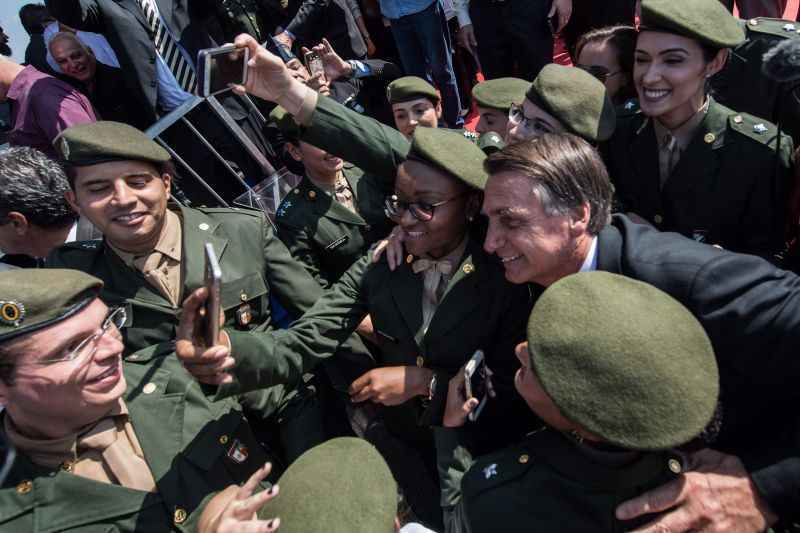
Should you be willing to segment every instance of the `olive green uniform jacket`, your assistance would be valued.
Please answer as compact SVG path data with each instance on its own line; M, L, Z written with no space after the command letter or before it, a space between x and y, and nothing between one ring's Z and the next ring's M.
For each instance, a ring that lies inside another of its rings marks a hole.
M726 249L771 258L783 249L785 219L790 182L792 141L788 136L782 136L780 152L776 152L776 127L767 121L742 113L732 111L711 99L708 111L671 175L660 189L658 150L653 123L638 110L638 106L631 102L621 111L614 136L602 148L610 176L623 211L636 213L662 231L674 231L699 241L721 246Z
M574 533L595 532L621 532L650 521L653 517L622 523L615 518L615 509L622 502L675 478L682 468L680 457L672 452L644 452L622 467L600 463L563 435L553 429L544 429L530 435L520 443L504 450L478 459L462 479L462 500L456 508L456 520L448 529L448 533L462 532L477 533L527 533L532 531Z
M393 192L394 177L382 180L370 175L366 175L357 167L346 163L343 173L354 194L355 213L342 205L305 176L300 183L283 201L277 211L275 221L278 235L292 254L323 287L329 287L358 259L363 256L374 242L387 236L393 225L384 212L385 197Z
M123 397L127 405L131 422L157 486L157 492L151 493L86 479L65 471L48 469L34 464L21 452L0 492L0 531L19 533L78 532L85 533L194 531L201 511L210 496L231 484L240 484L269 459L254 437L237 401L220 395L214 396L185 371L176 358L170 344L161 344L136 352L135 363L130 358L122 365L128 388Z

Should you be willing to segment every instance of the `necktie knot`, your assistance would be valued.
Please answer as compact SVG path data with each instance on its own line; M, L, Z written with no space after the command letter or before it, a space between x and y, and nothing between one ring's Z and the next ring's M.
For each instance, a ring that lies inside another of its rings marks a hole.
M448 276L452 271L453 268L451 262L447 261L437 261L429 259L418 259L412 263L412 270L415 274L431 270Z

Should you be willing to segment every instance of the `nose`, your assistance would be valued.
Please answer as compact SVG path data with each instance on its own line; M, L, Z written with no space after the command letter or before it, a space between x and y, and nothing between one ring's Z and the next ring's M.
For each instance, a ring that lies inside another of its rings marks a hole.
M123 206L136 202L135 198L130 193L127 185L123 179L119 179L114 182L112 202L113 203L118 206Z
M411 213L411 209L406 209L399 218L398 223L402 228L408 228L416 224L418 221Z
M119 357L122 353L124 349L124 345L120 333L119 333L114 326L97 340L97 349L94 356L94 360L97 362L101 362L107 359L112 358Z
M640 67L644 70L640 72L643 85L644 84L652 84L659 81L661 77L659 68L651 64Z
M484 249L487 253L494 254L502 246L503 242L502 236L500 231L497 227L497 223L492 221L490 216L484 244Z

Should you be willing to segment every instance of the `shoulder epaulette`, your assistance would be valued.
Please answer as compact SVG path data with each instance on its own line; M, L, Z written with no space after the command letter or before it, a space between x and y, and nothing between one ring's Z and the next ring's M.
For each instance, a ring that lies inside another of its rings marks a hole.
M789 20L761 17L749 19L745 23L748 33L762 34L782 38L800 38L800 24Z
M764 119L745 113L736 113L728 117L729 128L734 131L765 145L769 145L774 143L778 129L776 125Z
M616 110L617 117L631 117L640 114L641 111L638 99L632 98L617 107Z

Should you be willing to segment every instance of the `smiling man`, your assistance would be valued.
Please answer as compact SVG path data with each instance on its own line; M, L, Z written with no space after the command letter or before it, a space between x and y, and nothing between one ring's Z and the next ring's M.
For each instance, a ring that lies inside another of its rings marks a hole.
M199 517L207 504L223 513L230 502L243 507L252 504L247 520L274 491L262 492L246 502L240 497L215 499L214 493L247 480L251 493L270 470L263 467L267 456L256 440L236 400L209 397L170 354L171 346L165 345L148 350L157 355L160 362L157 373L147 364L127 365L122 362L123 347L121 332L127 320L125 308L108 308L99 297L102 281L75 270L22 269L0 274L0 402L4 407L1 432L17 449L17 458L0 491L0 529L7 531L35 531L42 520L62 531L160 531L222 533L210 515L207 527L197 528ZM274 530L268 520L238 525L265 533ZM220 446L223 434L230 447Z

